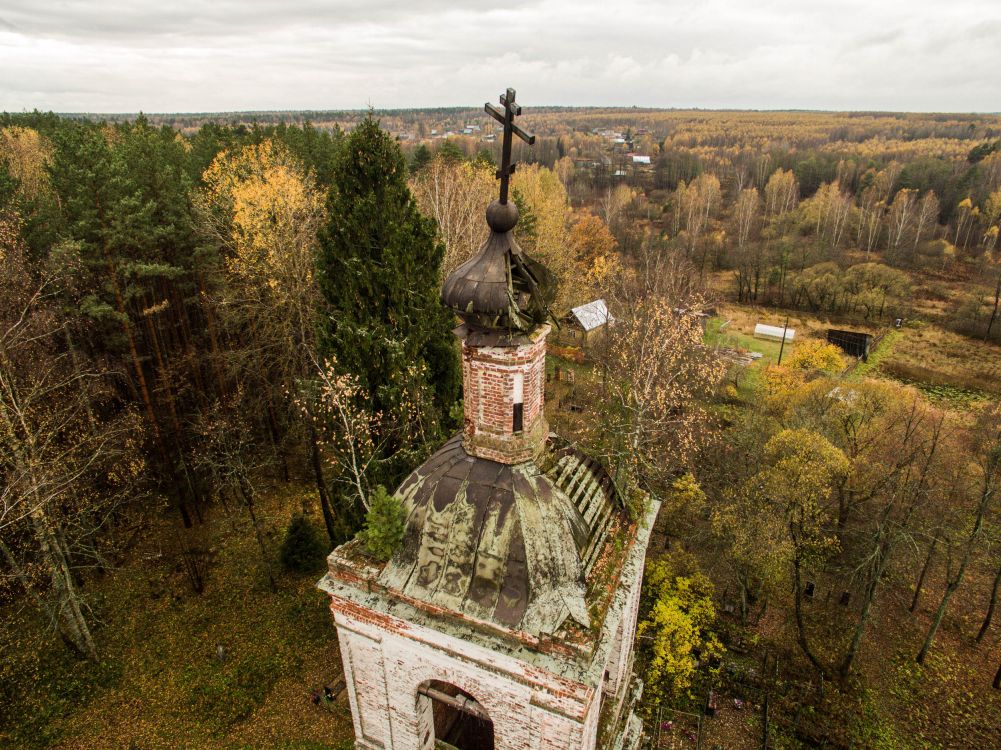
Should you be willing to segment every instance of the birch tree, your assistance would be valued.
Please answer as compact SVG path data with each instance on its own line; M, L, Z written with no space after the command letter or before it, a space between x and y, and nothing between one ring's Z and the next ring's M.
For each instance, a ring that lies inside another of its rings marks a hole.
M486 207L495 198L496 180L492 171L486 164L451 159L438 155L409 181L410 187L422 213L436 221L439 236L446 249L441 267L441 274L443 279L479 249L487 233L484 215Z
M142 462L130 451L138 448L136 422L128 412L106 422L98 421L91 406L107 383L105 373L73 357L63 347L66 323L59 318L57 301L63 269L33 273L18 242L16 224L7 217L0 217L0 274L6 280L0 289L0 531L1 539L16 528L31 532L35 548L24 551L35 559L48 581L46 594L38 597L54 628L77 653L96 662L99 652L89 624L89 608L77 584L72 551L73 537L94 533L104 515L126 485L142 472ZM8 564L21 572L34 566L20 565L11 546L4 541L3 552ZM70 529L68 524L83 521L85 528ZM26 579L21 582L31 591L34 582Z

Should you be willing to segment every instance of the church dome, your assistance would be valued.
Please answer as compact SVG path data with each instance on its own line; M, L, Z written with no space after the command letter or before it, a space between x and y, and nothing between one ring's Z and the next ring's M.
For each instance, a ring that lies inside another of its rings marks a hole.
M611 526L622 507L612 481L599 464L566 447L549 452L546 472L536 463L503 464L466 454L458 434L408 477L395 494L404 502L407 517L404 541L381 574L379 582L405 595L473 618L536 635L555 633L568 618L586 627L589 621L583 580L596 559Z
M449 275L442 286L442 302L472 327L484 329L503 329L525 331L544 322L548 316L548 307L555 295L556 277L542 264L532 259L520 248L513 235L519 212L515 204L495 201L486 209L490 234L478 252Z

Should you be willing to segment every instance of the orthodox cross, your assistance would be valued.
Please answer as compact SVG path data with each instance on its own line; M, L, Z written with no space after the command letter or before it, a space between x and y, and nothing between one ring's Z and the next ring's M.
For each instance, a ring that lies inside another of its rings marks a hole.
M514 124L514 117L521 114L521 107L515 103L516 93L514 89L508 88L505 94L501 95L499 100L504 109L502 110L489 102L485 104L485 111L504 126L503 137L502 158L500 167L495 174L501 180L500 195L500 203L507 205L510 175L515 172L516 163L511 162L512 134L516 135L529 145L533 145L535 141L535 135L526 132Z

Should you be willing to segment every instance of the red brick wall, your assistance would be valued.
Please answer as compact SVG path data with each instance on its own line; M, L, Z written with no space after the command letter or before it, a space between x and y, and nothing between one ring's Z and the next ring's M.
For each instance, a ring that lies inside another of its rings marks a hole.
M544 422L544 400L546 339L550 326L540 327L531 344L508 347L489 346L471 346L463 340L464 432L467 451L482 457L507 463L516 463L530 459L537 453L548 432ZM515 383L518 376L522 377L523 431L516 435L513 431L513 414Z

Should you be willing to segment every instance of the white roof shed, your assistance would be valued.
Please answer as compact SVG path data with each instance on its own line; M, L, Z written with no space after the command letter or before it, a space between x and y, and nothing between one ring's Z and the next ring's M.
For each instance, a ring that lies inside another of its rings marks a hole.
M614 322L614 319L608 309L604 299L599 299L586 304L572 309L571 316L581 327L585 331L589 332L610 322Z
M791 342L795 336L795 329L790 328L786 329L780 326L772 326L760 323L755 325L753 337L757 338L775 341L782 341L784 332L786 342Z

